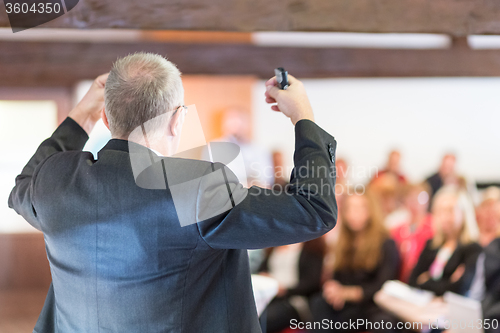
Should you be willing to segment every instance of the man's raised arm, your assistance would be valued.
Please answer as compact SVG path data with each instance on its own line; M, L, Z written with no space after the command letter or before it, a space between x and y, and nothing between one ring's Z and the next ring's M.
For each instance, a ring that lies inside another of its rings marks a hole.
M278 192L253 186L247 193L230 170L221 164L216 164L214 169L225 168L228 182L214 182L208 177L201 181L197 206L199 215L205 211L218 211L209 205L217 204L222 207L228 207L227 196L220 195L228 191L233 208L223 214L208 219L198 218L201 222L197 223L201 237L213 248L240 248L245 249L262 248L302 242L319 237L333 228L337 219L337 206L335 198L335 161L336 141L332 136L315 124L312 110L304 88L301 82L289 75L290 85L287 90L281 90L276 87L276 79L273 78L266 83L266 102L278 104L272 106L273 111L279 111L288 116L295 126L295 142L294 167L289 185Z
M55 153L73 150L82 150L88 139L88 135L100 117L100 113L104 105L104 86L107 78L107 74L100 76L95 80L87 94L69 114L67 119L62 122L51 136L40 145L35 153L21 172L16 178L14 187L9 196L8 205L21 215L34 227L40 230L40 226L37 219L36 211L34 207L33 189L36 179L36 175L46 160Z

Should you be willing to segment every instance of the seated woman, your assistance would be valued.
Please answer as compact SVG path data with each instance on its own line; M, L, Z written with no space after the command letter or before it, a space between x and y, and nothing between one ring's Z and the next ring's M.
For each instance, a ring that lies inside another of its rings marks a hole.
M395 244L384 227L378 206L368 194L354 194L345 196L342 211L342 223L340 227L338 240L334 254L334 270L330 280L324 284L322 293L314 297L311 301L311 310L315 322L322 322L326 319L329 323L342 323L361 319L372 322L389 321L394 322L393 318L386 313L374 303L373 296L382 286L385 281L397 278L399 261L398 252ZM345 327L337 327L333 325L327 329L315 327L315 332L336 331L353 331ZM358 325L354 331L371 331L373 329L364 325ZM376 329L377 332L392 330ZM395 323L391 326L396 327Z
M425 182L424 184L405 185L403 192L403 203L405 208L408 213L408 219L402 224L391 230L391 236L395 241L398 248L401 260L401 264L399 278L402 282L408 283L409 278L413 269L418 261L421 253L425 247L427 241L433 237L432 220L431 216L428 212L430 190Z
M463 274L474 270L476 261L481 249L480 245L475 242L477 238L477 223L468 219L460 192L453 187L445 187L438 191L434 197L432 205L432 209L434 232L434 237L427 242L411 275L409 281L409 285L434 292L438 296L442 296L447 290L463 295L469 288L473 277L469 274Z

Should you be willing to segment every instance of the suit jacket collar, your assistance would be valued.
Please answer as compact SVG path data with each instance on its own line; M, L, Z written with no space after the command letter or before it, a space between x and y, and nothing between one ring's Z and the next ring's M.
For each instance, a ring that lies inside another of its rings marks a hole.
M115 150L122 151L128 153L130 152L128 147L134 146L134 151L138 151L142 149L149 150L151 150L155 155L159 155L159 153L152 149L142 145L136 143L131 141L120 139L112 139L107 142L107 143L98 153L98 157L103 152L107 150Z
M128 153L129 151L129 144L135 144L135 143L120 139L112 139L107 142L107 143L99 152L98 154L106 150L116 150L123 151Z

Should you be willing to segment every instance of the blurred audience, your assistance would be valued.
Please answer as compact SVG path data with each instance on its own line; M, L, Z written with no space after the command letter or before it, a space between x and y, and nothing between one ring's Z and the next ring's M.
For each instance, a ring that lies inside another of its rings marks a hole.
M337 158L335 165L336 183L335 194L337 202L337 206L340 208L342 205L342 201L343 195L346 191L349 185L348 182L348 171L349 171L347 163L343 158Z
M401 154L398 150L394 150L389 153L389 154L386 166L383 170L381 170L375 175L373 180L374 180L386 174L390 174L394 175L398 182L402 184L406 184L406 178L400 169Z
M500 197L500 189L493 187L489 187L484 193L483 200L476 210L476 214L479 231L479 242L482 247L486 247L492 240L498 237L500 231L498 222L500 218L500 211L499 207Z
M477 256L481 253L481 248L477 241L477 222L467 220L466 208L460 198L460 192L456 186L445 186L434 195L432 213L434 232L434 237L427 242L411 275L409 281L409 285L434 292L438 296L442 295L448 290L462 295L468 290L472 281L465 272L475 268Z
M335 196L339 213L342 209L343 203L343 198L345 197L345 193L349 188L348 174L349 170L347 162L341 158L337 158L335 165L336 179L335 192ZM327 264L333 262L329 258L332 256L336 242L338 238L341 221L341 214L338 214L337 223L336 227L323 236L325 240L327 248L329 249L325 261Z
M309 297L313 294L321 290L321 278L323 262L325 251L325 243L323 237L300 244L295 244L274 248L267 249L267 255L260 269L261 274L267 275L276 279L280 285L278 294L267 307L267 332L271 333L278 332L290 327L290 320L295 319L302 321L311 321L311 316L309 306Z
M326 319L336 322L349 322L349 320L366 319L373 322L378 321L395 321L392 317L377 306L373 300L373 296L382 286L385 281L397 278L399 260L397 248L383 224L378 205L374 199L367 194L352 194L345 196L343 206L340 212L342 219L338 241L335 248L333 272L329 280L324 283L322 293L314 296L311 302L311 309L314 320L319 321ZM366 328L359 327L360 331L366 331Z
M478 272L476 269L475 280L479 280L484 286L483 292L481 296L483 296L477 300L482 300L483 319L488 319L491 323L495 320L500 324L500 237L497 237L483 249L484 256L481 262L478 258L478 264L482 264L482 270ZM486 329L485 332L500 332L500 326L491 326L490 329ZM474 283L471 288L472 293L474 291Z
M291 320L302 322L329 320L336 322L347 322L362 319L372 322L392 322L395 329L397 319L377 306L373 299L386 281L396 279L418 288L431 291L438 297L450 291L482 302L484 318L500 320L500 188L487 188L480 204L475 207L475 192L456 171L456 155L444 154L438 171L421 183L409 184L401 168L401 153L394 149L388 156L386 166L371 179L362 194L351 189L348 179L348 164L341 158L336 160L336 186L335 191L339 212L337 227L324 236L308 242L263 250L249 250L251 271L275 278L279 284L279 292L266 309L267 323L265 327L268 333L280 333L289 329ZM248 114L238 107L225 111L222 120L222 137L218 140L232 142L240 146L245 170L232 171L245 173L249 187L253 184L268 187L275 186L277 191L283 189L288 182L289 175L286 169L282 152L276 151L270 154L251 143L249 128L250 120ZM370 328L358 326L358 332L367 332Z
M425 246L427 241L433 237L432 220L431 216L428 212L429 199L430 195L430 190L426 183L420 184L406 185L403 190L403 204L408 214L407 221L391 230L391 235L398 247L401 261L399 279L403 282L408 283L410 275L418 260Z
M222 136L214 141L231 142L239 146L242 160L233 162L230 167L233 172L243 184L245 186L249 187L253 185L257 185L266 188L270 188L274 183L274 169L271 154L267 151L251 142L250 127L251 122L250 115L244 108L238 107L228 108L223 114L221 124ZM248 250L250 269L252 273L256 273L264 258L264 251L261 249ZM204 157L208 160L208 155Z
M484 319L495 320L500 321L500 189L493 187L486 189L484 194L482 203L477 207L477 220L480 232L480 243L484 248L478 258L473 273L473 278L470 289L467 295L471 298L482 302L483 315ZM500 330L488 329L485 332L495 332Z
M282 190L288 183L288 179L290 176L286 171L286 170L283 159L283 155L281 151L276 150L272 152L272 158L274 174L273 173L274 181L273 186L279 186ZM278 191L281 189L279 188L276 190Z
M459 176L457 179L457 186L459 197L459 205L463 208L464 212L464 218L466 222L470 223L471 227L469 230L473 239L479 240L479 230L476 217L476 210L474 196L477 194L475 189L471 188L463 176Z
M251 142L250 127L251 121L250 114L242 108L235 107L227 110L223 114L221 127L222 131L222 137L214 141L232 142L236 144L240 147L245 167L240 170L231 169L240 180L246 178L248 186L256 185L261 186L266 188L270 188L274 181L272 161L271 154L265 150Z
M386 166L383 170L379 171L371 180L368 185L370 190L376 197L380 203L385 222L385 226L389 229L391 229L407 220L407 215L405 211L401 206L401 192L402 188L406 182L406 177L400 172L400 165L401 155L399 151L393 150L389 154Z
M390 173L386 173L377 178L374 179L368 186L369 191L372 193L379 202L381 210L382 215L384 219L389 216L394 212L400 207L400 203L401 186L396 176Z
M456 155L449 153L444 155L442 159L441 164L438 171L434 174L427 178L426 181L429 185L431 189L431 200L440 188L446 185L458 184L458 177L455 170L456 162Z
M279 281L280 291L267 308L267 332L285 332L290 326L290 320L295 319L302 322L327 320L335 322L346 322L364 319L371 322L390 321L396 326L396 319L375 304L373 297L387 280L397 279L417 288L431 291L439 297L448 291L463 295L482 302L484 318L500 320L500 188L487 188L480 204L475 207L474 192L464 179L455 172L456 156L447 153L443 158L438 172L421 183L409 184L400 169L400 151L391 151L386 166L367 185L367 189L362 193L353 190L348 181L348 165L344 159L336 160L336 195L339 211L337 227L321 238L302 244L297 244L265 250L265 259L260 268L261 274L267 274ZM276 151L272 155L274 171L274 184L285 186L289 177L284 168L282 152ZM369 328L359 326L357 331L368 332Z

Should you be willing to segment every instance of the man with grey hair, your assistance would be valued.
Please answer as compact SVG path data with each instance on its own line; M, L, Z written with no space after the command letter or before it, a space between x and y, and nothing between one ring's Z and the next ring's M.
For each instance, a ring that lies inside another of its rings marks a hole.
M175 109L184 104L184 90L182 85L181 74L175 65L158 55L146 53L140 53L117 60L106 82L105 91L105 108L106 112L103 119L107 119L107 124L114 138L126 139L134 129L153 119L164 120L166 117L158 117L167 112ZM161 121L155 121L149 128L149 133L156 133L166 125ZM158 145L162 138L158 138Z
M279 193L257 187L243 188L231 172L223 164L174 157L186 114L180 73L174 65L158 55L139 53L117 60L109 74L98 77L86 95L59 126L50 138L44 141L18 177L8 204L44 234L53 282L34 332L116 332L229 333L260 332L250 278L247 250L302 242L321 236L335 226L337 214L334 192L335 174L323 171L334 169L336 141L315 123L311 107L302 83L290 75L288 90L278 90L276 77L266 82L266 101L290 119L295 127L295 167L286 191ZM101 117L113 136L94 160L93 154L81 151L94 125ZM133 168L132 149L152 158L153 162L136 177ZM176 199L174 186L192 182L196 191L183 193ZM156 188L156 175L175 174ZM181 226L184 216L194 217L194 222ZM150 172L153 176L140 185L137 181ZM221 180L215 174L225 175Z

